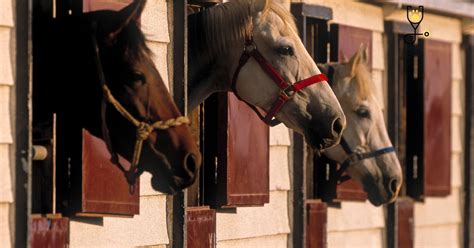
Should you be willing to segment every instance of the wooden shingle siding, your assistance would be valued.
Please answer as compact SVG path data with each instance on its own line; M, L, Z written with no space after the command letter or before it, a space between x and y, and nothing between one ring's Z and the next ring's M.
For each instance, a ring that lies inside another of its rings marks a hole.
M140 215L137 215L132 218L106 218L100 219L96 218L92 219L85 219L71 218L70 229L70 243L71 247L126 247L151 245L168 244L169 242L166 224L166 195L159 196L143 196L140 200Z
M11 157L13 146L13 134L12 119L14 121L13 102L15 98L13 94L14 76L15 50L13 50L15 41L13 29L15 25L14 20L13 0L0 0L0 171L3 173L0 173L0 246L5 247L11 247L13 243L13 223L12 223L14 211L13 202L13 171L14 165Z
M12 169L10 165L9 157L10 149L10 145L6 144L1 144L0 142L0 168L2 172L0 176L0 203L12 203L13 201L13 192L12 181L13 181L11 177L12 173Z
M328 208L328 230L329 234L338 232L351 231L361 230L366 229L382 229L384 226L384 221L383 208L377 207L371 205L366 203L354 202L342 202L342 208L339 209L335 208ZM329 241L329 248L332 245Z
M375 228L373 229L363 229L346 231L329 233L328 238L328 247L334 247L341 248L348 247L346 248L357 247L382 247L383 241L383 233L382 229Z
M262 207L245 207L237 208L237 213L233 214L225 213L217 213L217 241L219 246L220 241L227 240L244 239L271 235L284 234L288 234L290 230L288 219L287 199L288 191L270 191L270 203L266 204Z
M258 236L260 237L249 238L234 240L229 240L218 242L217 248L241 248L248 247L271 248L280 248L287 247L288 239L288 234L280 234L281 235Z
M382 8L377 6L354 1L350 0L300 0L300 2L311 4L316 4L331 8L332 8L333 16L331 23L336 23L355 27L359 28L368 29L374 31L383 32L384 29L383 24L380 20L384 19L383 18L383 13Z
M13 230L11 229L10 216L11 208L11 204L9 203L1 203L0 201L0 227L2 227L0 230L0 245L3 247L11 247L12 245L12 240Z

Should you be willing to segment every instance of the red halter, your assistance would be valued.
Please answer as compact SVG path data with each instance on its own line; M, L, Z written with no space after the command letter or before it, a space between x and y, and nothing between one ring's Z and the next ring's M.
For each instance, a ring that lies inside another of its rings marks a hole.
M253 109L263 122L271 126L275 126L282 123L273 117L278 113L285 103L293 97L297 92L306 87L323 81L328 81L327 77L323 74L318 74L292 84L288 83L282 77L262 55L258 50L252 38L251 38L245 42L244 50L240 58L239 64L233 76L231 88L235 95L242 101L243 101ZM269 111L268 111L264 117L255 106L242 99L237 92L236 85L237 79L241 69L248 61L250 57L253 57L259 64L265 73L273 80L280 90L279 96Z

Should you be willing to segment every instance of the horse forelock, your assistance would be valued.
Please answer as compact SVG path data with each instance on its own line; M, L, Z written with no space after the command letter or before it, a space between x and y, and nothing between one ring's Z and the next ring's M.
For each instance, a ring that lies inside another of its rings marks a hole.
M355 73L350 80L349 88L338 84L343 82L343 77L350 77L350 65L346 64L341 64L346 66L339 67L335 66L336 70L343 70L343 73L339 73L335 72L334 75L337 75L333 83L334 84L333 89L337 95L345 96L350 98L354 101L359 102L364 101L368 99L374 95L373 85L370 72L366 64L360 64L356 65L355 69Z
M356 67L356 72L354 78L354 83L356 84L357 90L356 92L358 97L362 100L366 100L373 95L373 84L371 79L369 70L365 64L358 64Z

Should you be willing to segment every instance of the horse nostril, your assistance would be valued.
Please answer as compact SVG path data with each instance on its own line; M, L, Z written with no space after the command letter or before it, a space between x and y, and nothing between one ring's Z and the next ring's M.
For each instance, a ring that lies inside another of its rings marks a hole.
M342 133L343 129L343 124L341 118L336 118L333 123L332 125L332 129L337 135L338 136Z
M396 194L398 190L398 181L397 179L393 179L390 181L389 188L391 194Z
M196 158L192 153L190 153L186 155L184 161L184 165L183 165L185 170L190 177L193 178L197 171L195 170L197 169Z

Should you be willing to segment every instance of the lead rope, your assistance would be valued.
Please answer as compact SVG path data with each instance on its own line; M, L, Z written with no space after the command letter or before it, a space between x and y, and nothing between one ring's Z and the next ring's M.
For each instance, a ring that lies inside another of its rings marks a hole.
M169 119L165 121L158 121L151 124L144 122L139 121L130 114L115 98L112 94L109 88L104 84L102 87L104 95L107 101L114 106L114 107L122 116L133 124L137 128L136 135L136 141L135 143L133 157L130 169L129 171L134 172L138 166L143 145L143 141L147 140L152 132L156 130L164 130L173 127L179 126L190 123L189 119L185 116L181 116L176 118Z
M131 186L131 191L133 191L133 187L134 181L131 176L136 172L140 158L144 141L148 139L151 133L156 130L163 130L182 125L189 124L190 122L188 118L184 116L169 119L165 121L157 121L151 124L144 122L138 120L126 110L114 96L106 84L100 57L99 49L95 35L96 23L93 26L94 32L92 35L92 40L94 47L95 60L104 97L101 108L102 116L102 130L106 145L112 156L111 160L113 163L118 165L119 169L125 173L128 181ZM130 168L127 172L120 164L117 153L113 149L105 118L105 116L107 102L111 104L122 116L133 124L137 128L136 133L136 140L135 142L133 156ZM165 157L162 153L162 157Z

